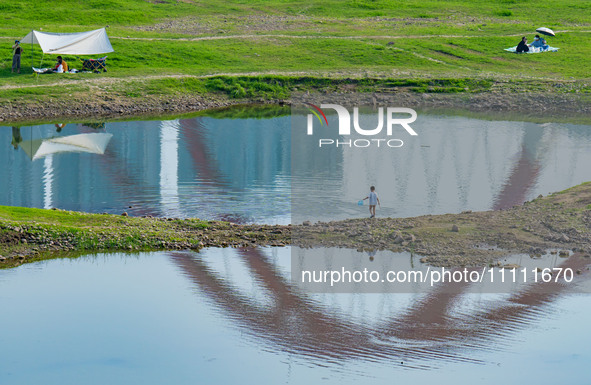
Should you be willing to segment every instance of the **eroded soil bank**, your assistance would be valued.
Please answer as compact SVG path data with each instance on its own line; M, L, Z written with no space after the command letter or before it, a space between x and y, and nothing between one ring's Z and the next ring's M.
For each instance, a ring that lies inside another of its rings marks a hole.
M210 109L242 104L270 104L289 105L300 100L303 94L307 102L322 103L338 103L344 105L392 105L424 110L448 111L459 110L470 113L498 115L504 119L543 121L547 119L565 119L569 121L588 120L591 113L591 102L588 94L578 89L565 89L571 86L560 83L541 86L527 83L494 84L483 89L478 87L459 90L455 87L423 87L420 92L410 85L400 86L385 85L378 81L368 86L360 85L358 80L351 83L341 79L333 83L328 79L316 79L322 85L306 84L301 87L293 87L284 91L285 97L271 97L267 95L237 98L230 94L212 92L204 94L147 94L140 97L131 97L118 93L107 93L85 98L63 97L40 97L35 99L21 98L6 101L0 105L0 121L4 125L23 125L42 122L49 123L88 120L137 119L186 114ZM412 80L403 83L413 84Z
M409 251L423 256L423 261L436 266L481 266L495 263L500 258L509 254L524 253L536 257L550 249L564 257L576 252L589 259L591 252L591 183L587 182L564 191L536 199L506 210L478 212L465 212L458 214L432 215L410 218L356 219L335 222L311 224L304 222L304 226L296 226L293 230L293 244L305 247L340 247L373 250Z

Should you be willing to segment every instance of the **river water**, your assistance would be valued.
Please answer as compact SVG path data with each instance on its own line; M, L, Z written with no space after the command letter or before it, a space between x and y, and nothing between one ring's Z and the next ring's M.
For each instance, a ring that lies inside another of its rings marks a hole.
M291 281L291 248L263 248L117 254L102 254L45 261L0 271L0 302L3 331L0 335L0 384L84 384L357 383L565 383L585 383L591 354L591 336L586 329L591 318L590 297L570 291L536 292L522 286L496 294L477 289L452 292L437 289L400 293L307 293ZM420 139L389 155L398 167L345 148L321 152L303 150L292 154L291 117L233 119L217 115L173 120L0 127L0 205L7 205L128 214L228 220L245 223L288 223L292 222L291 186L307 193L301 214L332 219L366 216L366 207L356 203L377 179L382 207L378 215L399 217L478 210L501 209L591 180L591 126L570 124L499 121L419 113L416 126ZM320 174L310 167L293 179L292 163L299 165L322 165ZM374 260L379 263L402 257L379 251ZM347 257L367 261L365 254L347 250ZM372 170L366 173L343 172L357 168Z
M291 154L290 116L282 116L266 119L245 118L235 119L204 116L177 120L116 122L101 124L67 124L62 129L52 125L19 127L0 127L0 181L0 205L11 205L121 214L220 219L241 222L288 224L291 220L291 187L305 195L296 213L323 219L337 219L365 216L366 208L357 206L357 201L367 195L369 185L375 184L382 203L381 216L402 217L453 212L506 208L542 194L561 190L591 179L591 126L556 123L539 124L523 122L493 121L462 117L420 114L414 126L421 135L384 159L378 152L371 156L366 152L343 148L323 151L297 146L297 151ZM298 173L292 181L292 161Z
M591 312L588 296L563 292L536 294L523 291L501 294L431 292L420 294L304 294L290 283L290 248L260 249L207 249L200 252L159 252L135 254L100 254L71 259L52 260L0 271L0 297L3 331L0 336L0 383L5 384L147 384L312 383L391 384L394 380L404 383L540 383L587 383L588 364L591 359L591 334L587 331Z

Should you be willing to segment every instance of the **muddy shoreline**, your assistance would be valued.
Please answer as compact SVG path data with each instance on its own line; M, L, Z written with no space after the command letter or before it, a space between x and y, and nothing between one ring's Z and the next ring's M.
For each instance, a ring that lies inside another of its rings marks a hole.
M95 252L200 249L206 247L225 247L294 246L306 248L325 247L338 247L365 251L374 250L407 251L421 256L423 262L434 266L453 267L497 265L500 259L511 254L522 253L537 258L549 251L563 257L577 254L584 258L591 258L591 181L564 191L530 201L506 210L423 216L410 218L354 219L324 223L304 223L296 226L266 225L243 225L221 222L171 218L135 218L112 215L77 213L58 210L23 209L37 211L27 221L0 219L0 268L13 267L24 263L55 257L55 252ZM74 216L80 217L76 226L63 227L60 222ZM44 223L37 222L37 217L52 214ZM98 223L93 227L88 226L89 221Z
M548 252L564 257L578 254L585 258L591 258L591 184L589 182L546 197L541 197L506 210L475 212L469 211L457 214L431 215L409 218L358 219L314 224L304 222L304 226L294 226L292 232L292 244L302 247L340 247L356 249L360 251L385 250L396 252L406 251L421 256L421 261L433 266L446 267L490 266L498 265L500 259L511 254L526 254L535 259Z
M208 109L221 108L241 103L235 100L214 96L206 98L197 95L190 97L181 97L166 99L155 97L145 97L140 103L136 100L121 98L116 98L109 100L70 101L66 103L60 101L47 103L29 103L25 102L7 103L0 106L0 122L5 125L12 125L36 122L43 122L52 123L64 120L78 120L82 119L103 121L115 119L119 120L170 115L175 115L200 111Z
M0 106L0 125L23 125L27 123L52 123L73 120L121 120L160 117L170 115L178 115L243 104L269 104L290 105L303 99L318 103L338 103L344 105L392 105L405 106L426 111L458 111L487 114L501 118L513 118L519 120L546 120L550 119L587 120L591 119L591 104L586 95L562 93L545 93L525 92L513 93L493 91L489 92L448 94L444 93L422 93L394 90L379 90L375 92L333 92L321 91L292 96L288 99L275 99L249 98L233 99L217 94L182 96L147 96L140 99L119 97L104 99L90 97L85 101L71 100L66 101L49 99L45 102L29 102L25 100L7 101Z

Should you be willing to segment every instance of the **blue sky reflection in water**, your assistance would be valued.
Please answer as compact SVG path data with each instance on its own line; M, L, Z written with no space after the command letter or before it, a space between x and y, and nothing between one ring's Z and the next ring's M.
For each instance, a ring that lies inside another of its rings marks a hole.
M583 125L478 120L470 118L423 114L419 112L419 119L412 125L420 135L384 159L379 155L345 149L322 151L300 146L292 159L291 148L290 116L267 119L219 119L207 117L165 121L118 122L101 125L67 124L59 133L54 125L22 127L17 132L9 127L0 127L0 181L0 204L7 205L51 208L120 214L125 211L132 215L147 215L231 220L237 222L290 223L292 211L319 219L365 217L367 208L356 204L372 184L376 185L382 204L379 215L400 217L509 207L542 194L561 190L591 179L591 151L591 127ZM67 152L48 154L32 161L31 151L23 149L34 140L71 137L81 134L106 134L111 136L102 155L95 152ZM291 186L302 195L302 210L290 206ZM292 161L301 172L292 180Z
M425 294L304 294L290 284L290 249L210 249L200 252L168 252L98 255L42 262L0 272L0 300L3 310L3 328L11 333L0 333L0 382L4 384L55 384L72 383L99 384L288 383L391 383L394 378L405 383L507 383L562 383L566 372L570 383L586 383L586 368L591 357L591 335L587 330L591 309L588 296L564 292L529 294L527 289L507 294L440 294L436 288Z

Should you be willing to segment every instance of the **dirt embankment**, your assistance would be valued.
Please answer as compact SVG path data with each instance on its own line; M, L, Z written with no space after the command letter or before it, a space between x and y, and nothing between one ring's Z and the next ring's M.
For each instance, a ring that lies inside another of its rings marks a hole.
M565 257L575 252L587 258L591 257L591 181L559 193L539 198L507 210L424 216L411 218L356 219L314 224L305 222L297 226L240 225L223 222L199 222L198 227L193 220L158 218L130 218L134 226L132 233L122 233L130 228L128 223L114 224L124 220L119 216L104 216L104 227L92 229L81 223L79 228L70 226L61 230L58 226L0 221L0 249L4 255L0 259L0 267L12 267L27 262L56 256L55 252L81 252L198 249L205 247L242 247L265 246L332 247L374 250L408 251L423 256L423 261L436 266L481 266L495 263L500 258L509 254L525 253L537 258L549 249Z
M436 91L416 92L403 87L365 89L361 90L357 84L343 85L342 80L333 87L329 86L306 93L305 97L308 102L327 103L336 103L355 106L388 105L404 106L416 109L444 111L457 110L478 113L502 114L504 118L521 120L528 119L538 120L546 118L567 118L571 121L580 117L588 119L591 114L591 102L585 94L562 92L530 92L523 87L515 92L501 83L486 92L476 92L440 93ZM7 125L25 124L29 122L51 122L86 119L105 120L175 115L240 104L290 104L301 99L301 95L294 95L286 99L250 98L231 98L227 95L218 93L211 93L204 95L146 95L139 98L113 94L97 95L91 94L83 98L46 99L34 101L23 99L7 101L0 105L0 121Z
M413 108L425 112L460 112L466 114L474 113L509 120L525 121L523 120L540 121L559 120L563 118L569 121L578 120L588 122L591 115L591 99L583 95L574 93L532 92L516 92L504 91L496 87L488 92L443 93L415 92L393 89L389 90L379 89L374 92L358 93L352 87L350 92L343 92L323 94L319 93L294 96L289 102L298 102L302 100L319 104L326 103L337 103L347 107L368 106L401 106Z
M52 101L31 103L26 101L21 101L10 103L3 103L0 107L0 122L13 125L25 124L32 121L45 121L49 122L85 119L104 120L148 117L181 114L216 108L231 106L240 102L217 96L206 98L197 95L193 96L160 97L148 96L139 100L114 96L107 99L102 99L90 96L87 100Z
M523 253L538 257L550 249L564 257L577 252L587 257L591 257L591 183L587 183L547 197L542 197L507 210L479 212L466 212L459 214L433 215L409 218L357 219L326 223L308 224L294 227L292 244L304 247L342 247L363 250L377 250L408 251L423 256L422 261L437 266L481 266L495 263L501 257L516 253Z

